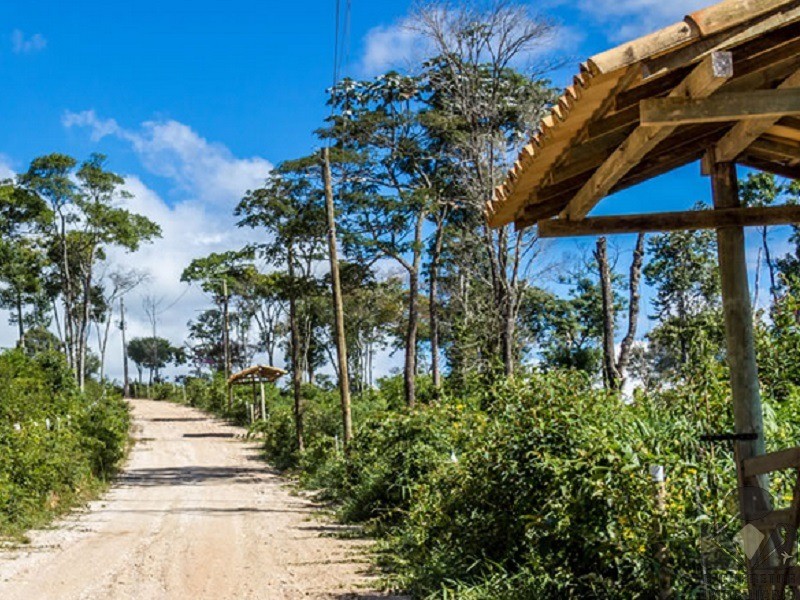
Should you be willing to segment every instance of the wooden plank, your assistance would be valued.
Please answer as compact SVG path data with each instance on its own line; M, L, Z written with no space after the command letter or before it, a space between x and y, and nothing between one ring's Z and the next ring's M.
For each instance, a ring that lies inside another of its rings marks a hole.
M779 225L800 223L800 206L790 205L779 206L688 211L596 217L573 221L564 219L542 220L538 221L538 230L540 238L552 238L648 232L658 232L703 229L715 229L721 227L737 226L741 227Z
M777 118L772 117L739 123L733 127L729 133L716 145L715 154L717 160L722 162L734 160L739 155L754 141L775 125L781 116ZM800 87L800 68L790 76L779 86L778 90L792 90Z
M790 525L794 516L791 509L778 509L770 512L764 516L758 519L749 522L763 533L769 532L779 526L784 525Z
M765 134L771 136L800 143L800 130L793 127L789 127L781 125L774 125L767 130Z
M784 116L800 115L800 89L783 89L781 90L760 90L745 92L717 94L710 98L660 98L643 100L640 104L640 122L642 126L657 126L748 120L756 119L763 123L765 119L776 121Z
M773 41L774 34L770 34L769 39L772 43L767 50L750 53L750 46L759 44L762 40L756 40L744 47L736 48L734 52L734 63L735 79L725 87L725 91L746 91L752 89L765 89L774 87L797 69L800 46L800 22L792 25L791 33L794 37L784 43ZM664 96L689 74L692 64L675 68L658 77L645 79L643 83L622 92L616 97L615 108L619 111L637 105L641 100L652 97ZM784 62L789 67L784 69Z
M767 14L792 4L792 0L727 0L697 11L689 15L687 19L704 37L729 28L744 21L750 21Z
M783 162L800 160L800 145L795 142L780 140L769 138L760 138L751 144L750 151L756 154Z
M515 224L521 221L531 224L544 219L548 219L556 215L563 207L563 201L559 196L557 198L534 204L527 205L520 213L515 220Z
M637 69L629 68L619 79L617 83L609 92L599 105L592 113L590 119L577 130L572 132L573 136L568 143L562 152L552 164L548 171L541 179L540 185L554 182L557 180L563 180L564 176L559 173L563 165L569 158L570 150L574 147L579 145L590 137L590 132L589 127L591 123L604 116L613 108L615 96L622 90L626 88L638 77Z
M593 175L570 202L564 213L569 218L575 220L583 218L595 205L599 200L606 196L616 183L641 161L647 153L668 137L676 127L638 127L630 136ZM686 96L696 98L709 96L733 76L732 55L726 52L712 54L702 62L669 95L676 97Z
M561 157L565 149L569 148L572 137L569 133L577 130L593 117L598 107L603 105L605 99L612 95L612 91L625 76L626 72L619 72L612 77L592 78L590 87L583 87L580 101L576 103L568 118L569 126L560 122L554 127L549 127L539 135L535 135L535 158L518 175L504 196L487 207L486 216L491 227L499 227L510 223L523 204L540 185L550 171L550 167Z
M749 154L737 159L737 163L755 169L774 174L791 179L800 180L800 168L793 166L784 166L758 156Z
M682 21L650 34L606 51L591 58L586 62L594 71L600 73L607 73L630 66L642 60L688 43L699 38L699 33L687 23Z
M800 448L796 447L788 449L750 458L743 461L744 477L753 477L787 469L800 467Z
M758 51L759 44L766 44L764 40L769 39L769 45L773 47L792 35L792 31L782 32L800 18L800 8L796 7L770 16L755 23L749 22L714 34L710 36L705 35L697 41L670 53L666 53L645 61L643 65L643 74L646 79L698 61L707 56L710 52L726 50L746 44L748 52Z
M741 514L746 522L761 509L772 510L768 502L761 495L755 496L746 492L746 488L759 488L769 492L769 479L764 475L748 471L745 465L749 461L765 455L765 444L762 408L755 351L754 330L748 278L744 231L742 226L721 226L716 230L717 248L726 342L726 361L728 365L734 418L734 431L738 434L754 434L752 439L740 439L735 442L735 455L740 476L739 498ZM741 207L736 164L715 162L710 176L715 210L736 209Z

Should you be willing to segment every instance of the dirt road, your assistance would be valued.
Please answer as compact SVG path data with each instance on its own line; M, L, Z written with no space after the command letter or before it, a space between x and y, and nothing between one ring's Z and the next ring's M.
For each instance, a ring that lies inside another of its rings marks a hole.
M369 591L363 541L344 540L328 535L338 527L317 518L318 512L310 501L290 494L284 482L257 458L257 447L238 438L244 431L216 421L197 411L167 402L133 401L136 444L121 479L104 498L50 530L33 532L30 545L0 552L0 596L3 600L72 599L190 600L207 599L383 598Z

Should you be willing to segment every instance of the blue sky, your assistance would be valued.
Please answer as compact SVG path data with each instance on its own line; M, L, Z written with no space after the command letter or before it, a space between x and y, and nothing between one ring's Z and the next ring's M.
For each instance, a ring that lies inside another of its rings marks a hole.
M0 67L4 92L0 97L0 176L22 171L33 157L58 150L81 158L96 150L110 155L110 167L123 174L136 197L130 207L150 215L164 226L164 239L132 258L112 257L150 273L150 280L137 294L157 297L164 309L159 325L163 334L178 343L183 340L186 321L207 302L198 290L188 290L176 280L190 258L241 245L255 234L234 229L230 213L244 190L258 184L274 163L311 152L316 143L312 134L326 116L325 91L332 81L335 13L336 0L192 2L142 0L135 2L49 1L0 3ZM628 39L674 22L708 2L701 0L547 0L529 5L533 10L555 21L559 29L541 56L567 58L570 66L551 75L558 86L568 82L579 60ZM412 3L353 0L344 74L362 78L414 60L420 44L402 25ZM708 183L692 166L606 201L602 211L665 210L688 206L708 196ZM146 334L148 328L137 299L132 304L131 335ZM11 344L13 330L0 323L0 346ZM588 242L560 243L553 252L575 251ZM120 367L111 357L110 374L117 375Z

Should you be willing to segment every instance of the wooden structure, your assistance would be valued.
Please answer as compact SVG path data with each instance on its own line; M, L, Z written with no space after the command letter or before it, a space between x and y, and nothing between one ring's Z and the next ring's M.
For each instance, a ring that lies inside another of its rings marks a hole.
M273 383L288 372L274 366L255 365L230 376L227 381L229 392L229 397L232 397L232 389L234 385L238 385L251 384L253 389L253 401L250 407L250 414L251 422L255 420L254 411L256 400L256 384L258 384L260 389L260 418L266 421L266 397L264 385L265 382Z
M716 229L736 431L734 435L742 515L746 522L771 535L778 519L790 527L800 523L800 489L788 513L773 510L771 519L763 519L765 506L745 489L768 488L768 471L800 466L800 449L765 456L761 409L745 257L743 226L800 223L800 206L781 206L761 208L741 207L738 197L736 163L791 178L800 178L800 0L727 0L687 16L681 22L588 59L548 115L486 207L487 222L494 228L513 223L519 229L538 224L540 236L549 237L708 228ZM703 173L711 178L713 210L660 213L643 198L641 215L586 217L604 197L700 159Z

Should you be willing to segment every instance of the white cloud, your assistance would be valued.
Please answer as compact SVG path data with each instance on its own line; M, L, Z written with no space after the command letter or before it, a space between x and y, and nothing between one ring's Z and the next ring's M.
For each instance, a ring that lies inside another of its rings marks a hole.
M15 172L12 167L10 159L4 155L0 153L0 180L13 178L15 176Z
M364 51L360 66L361 72L365 75L375 75L394 68L401 68L418 61L430 55L430 46L419 33L410 28L408 19L404 19L392 25L373 27L366 35L364 39Z
M162 238L142 246L136 253L128 254L112 249L109 254L109 263L148 272L149 279L126 298L128 338L152 335L151 326L144 309L143 301L146 296L151 296L160 302L157 334L177 345L182 345L187 336L187 322L197 316L198 312L210 307L210 298L196 285L191 287L180 281L181 273L192 259L210 254L238 248L255 239L257 232L238 229L233 216L204 206L202 202L192 199L170 206L154 191L149 188L135 175L125 176L125 187L133 196L121 201L121 206L150 218L162 227ZM107 373L112 377L120 378L122 371L120 351L121 341L118 330L110 336Z
M101 119L92 109L76 113L67 111L62 120L65 127L89 127L92 141L99 141L108 136L114 136L129 143L147 169L152 173L172 180L180 192L187 194L203 202L229 207L241 198L245 191L262 185L273 165L262 157L238 158L224 145L208 141L187 125L174 120L144 122L136 129L128 129L121 126L113 119Z
M47 41L42 34L36 33L30 36L26 36L23 31L16 29L11 33L12 50L15 54L26 54L44 50L47 46Z
M90 136L92 141L97 142L107 136L112 135L119 134L122 130L114 119L102 119L98 118L94 110L87 110L77 113L67 111L62 119L62 123L66 128L77 127L88 127L91 131Z
M674 0L668 3L661 0L580 0L578 7L580 11L586 14L599 23L607 25L608 37L611 41L620 42L641 36L682 20L686 15L707 5L709 0Z

